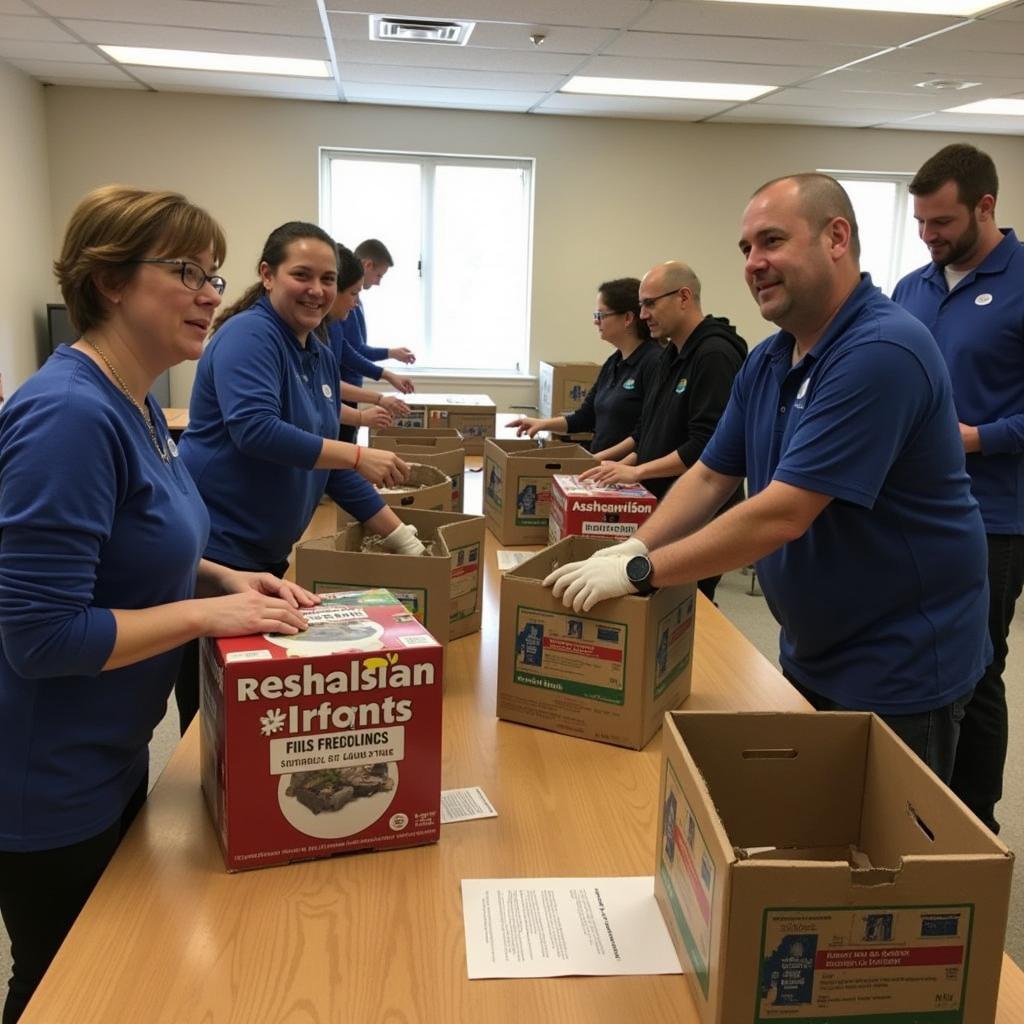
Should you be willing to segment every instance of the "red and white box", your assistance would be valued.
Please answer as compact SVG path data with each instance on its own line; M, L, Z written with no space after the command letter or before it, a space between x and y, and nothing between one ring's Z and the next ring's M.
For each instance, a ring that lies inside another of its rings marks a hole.
M308 612L309 630L292 636L274 634L203 640L201 662L201 744L202 786L229 872L367 849L383 850L435 842L439 839L443 648L388 590L375 589L322 595L324 604Z
M657 505L657 498L641 485L601 485L582 480L576 475L554 475L552 479L549 524L549 544L554 544L567 536L608 537L623 540L629 537L645 522Z

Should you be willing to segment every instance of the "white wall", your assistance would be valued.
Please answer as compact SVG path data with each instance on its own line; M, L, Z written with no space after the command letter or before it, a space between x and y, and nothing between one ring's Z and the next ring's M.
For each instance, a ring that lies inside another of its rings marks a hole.
M0 367L7 396L37 368L45 343L45 302L55 300L51 263L53 259L44 93L44 87L0 59L0 124L4 133L0 142L0 220L4 235L4 254L0 269Z
M769 333L744 286L736 242L740 217L749 194L766 179L815 167L909 171L957 136L933 133L797 127L680 124L671 122L518 115L55 87L45 90L54 235L57 239L73 206L86 190L109 181L180 189L220 218L228 234L228 299L254 279L255 264L268 231L288 219L318 219L318 149L320 145L535 157L536 169L532 358L602 360L606 354L590 322L596 284L607 278L642 274L656 263L673 257L690 261L703 281L705 311L730 316L751 343ZM1024 226L1024 138L981 135L973 140L993 155L1006 188L1000 202L1001 222ZM531 387L491 389L500 407L533 400ZM172 402L184 405L192 377L190 366L174 370ZM485 390L470 384L461 391Z

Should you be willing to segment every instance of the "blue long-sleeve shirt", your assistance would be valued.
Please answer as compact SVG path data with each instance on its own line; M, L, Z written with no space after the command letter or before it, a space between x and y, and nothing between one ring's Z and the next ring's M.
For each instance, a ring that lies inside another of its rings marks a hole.
M1002 242L950 292L942 268L932 263L905 276L895 288L892 299L918 318L934 335L950 372L957 414L961 422L978 428L982 451L965 456L973 493L980 506L987 533L1024 535L1024 247L1012 230L1004 230Z
M174 454L166 464L158 457L142 415L85 354L62 345L39 372L17 390L0 413L0 849L10 851L43 850L71 844L99 834L116 821L148 770L148 740L164 713L180 658L179 649L113 671L101 671L117 640L113 609L140 609L191 598L210 521L183 462ZM160 408L151 399L148 404L158 437L166 445L169 434Z
M304 348L265 297L226 322L213 336L199 361L190 404L189 426L181 441L182 456L211 514L211 534L205 556L215 561L247 569L264 570L279 568L308 524L324 491L359 521L369 519L384 506L381 498L365 479L351 470L314 470L325 439L337 439L340 413L337 364L330 349L310 335Z
M355 313L354 309L345 320L330 320L327 325L327 343L334 355L339 368L340 380L361 387L364 377L380 380L384 371L378 364L367 358L345 336L344 325Z
M341 322L341 334L348 343L353 352L368 361L375 362L389 358L389 351L386 347L370 346L367 342L367 331L364 311L361 304L353 308L346 319ZM363 381L363 374L373 376L373 374L360 370L352 363L347 363L343 360L340 364L342 381L361 386ZM373 379L380 379L379 371Z

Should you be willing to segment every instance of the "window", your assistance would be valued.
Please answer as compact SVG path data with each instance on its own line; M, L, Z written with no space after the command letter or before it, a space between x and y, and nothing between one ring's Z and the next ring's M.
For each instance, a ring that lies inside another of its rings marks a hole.
M913 175L908 173L879 173L829 170L824 171L837 179L849 194L858 221L861 246L861 267L886 294L890 294L902 276L927 262L929 258L927 250L919 239L912 203L907 187Z
M462 371L499 374L525 372L528 360L532 242L532 160L322 149L320 185L321 223L337 240L353 248L365 238L378 238L387 246L395 261L380 287L363 292L371 345L407 345L417 353L417 369L439 372Z

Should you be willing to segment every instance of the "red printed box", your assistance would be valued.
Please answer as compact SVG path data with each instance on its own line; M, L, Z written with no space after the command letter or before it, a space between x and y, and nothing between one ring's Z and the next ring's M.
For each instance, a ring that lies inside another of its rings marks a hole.
M201 755L203 792L218 833L229 872L367 849L383 850L433 842L439 839L443 648L387 589L321 595L325 603L308 613L309 630L298 635L257 635L203 641L201 684Z
M580 480L578 476L556 475L552 478L548 544L553 544L567 536L607 537L623 540L632 535L649 517L657 505L657 498L641 485L620 484L604 486Z

